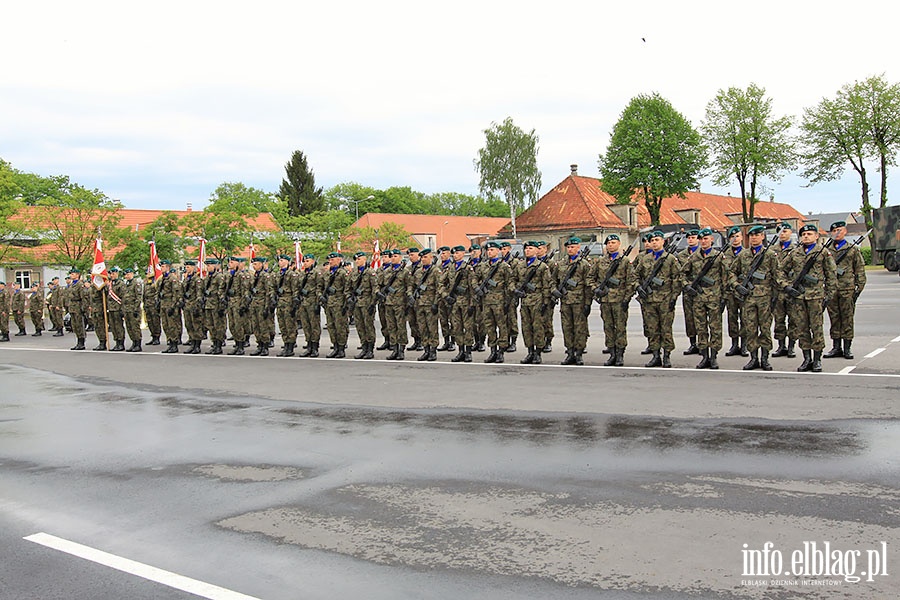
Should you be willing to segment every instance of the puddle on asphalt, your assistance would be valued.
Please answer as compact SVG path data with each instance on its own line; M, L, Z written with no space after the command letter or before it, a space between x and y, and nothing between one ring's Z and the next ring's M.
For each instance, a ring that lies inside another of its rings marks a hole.
M224 481L245 482L273 482L302 479L303 473L299 468L269 465L243 465L209 464L207 465L200 465L192 469L192 472Z

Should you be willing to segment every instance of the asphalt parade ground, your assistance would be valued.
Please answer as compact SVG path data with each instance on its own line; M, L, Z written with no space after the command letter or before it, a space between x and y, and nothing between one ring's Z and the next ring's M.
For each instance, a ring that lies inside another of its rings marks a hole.
M694 598L895 597L900 560L900 282L894 273L872 271L858 306L853 360L823 359L824 373L796 373L801 357L772 359L774 372L742 372L746 357L720 357L721 371L695 370L698 357L681 355L687 344L678 307L672 369L645 369L638 305L632 305L626 367L603 367L602 327L596 307L590 319L591 337L583 368L559 366L564 354L559 330L543 365L519 365L523 345L502 364L448 362L455 353L441 352L438 362L399 361L159 354L160 346L139 353L70 351L74 337L15 337L0 346L0 598Z

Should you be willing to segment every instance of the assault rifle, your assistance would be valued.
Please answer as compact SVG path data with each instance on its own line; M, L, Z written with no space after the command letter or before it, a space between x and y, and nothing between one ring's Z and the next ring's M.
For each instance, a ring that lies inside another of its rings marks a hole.
M579 265L585 257L589 254L593 244L591 244L582 249L575 260L571 260L565 275L561 278L558 286L554 288L551 292L550 308L552 309L556 303L566 296L569 290L577 287L577 282L572 279Z
M353 314L362 292L361 293L360 287L364 278L366 275L367 268L361 273L357 272L357 278L347 303L347 313Z
M770 242L766 243L762 250L755 256L749 267L747 272L742 281L735 286L734 290L735 298L742 305L755 287L754 279L761 281L765 279L765 274L758 274L758 270L762 264L768 249L777 243L777 237Z
M670 252L669 248L675 243L675 236L673 236L665 242L660 258L656 261L647 278L639 284L636 291L639 299L643 300L648 298L652 292L652 288L659 287L664 283L658 276L666 257Z
M684 288L684 292L691 296L695 296L699 294L699 287L706 287L715 283L707 275L716 261L724 252L728 246L723 244L716 253L706 257L702 266L696 277L692 281L691 283Z
M327 284L324 289L322 294L319 299L319 303L322 308L326 307L328 300L330 296L335 290L333 285L339 271L344 268L342 265L338 265L331 274Z
M474 290L476 297L480 299L484 297L490 289L492 289L497 286L497 282L493 279L500 267L505 262L501 257L491 268L486 277ZM518 250L512 257L512 259L518 258Z
M427 280L432 271L437 267L433 263L432 266L428 268L420 283L414 288L412 293L409 298L408 303L409 310L414 310L417 301L421 295L427 288Z
M622 253L615 259L613 259L608 269L604 280L593 290L594 299L598 302L609 293L611 286L616 287L622 281L614 276L621 262L629 255L635 245L632 244Z
M400 272L403 270L404 266L401 265L401 267L394 270L390 279L385 286L378 291L375 295L376 301L368 308L369 314L374 314L378 302L384 301L390 293L396 291L393 285Z
M824 250L830 246L833 241L830 237L822 245L822 246L811 255L807 257L803 267L791 284L783 290L792 298L796 299L803 295L805 291L804 284L813 284L818 283L818 278L808 274L812 268L817 258Z
M453 306L455 303L460 292L460 285L462 282L462 278L465 273L471 258L467 258L462 264L456 272L456 276L447 298L445 300L449 306Z
M530 292L535 291L536 287L531 281L537 273L538 265L535 264L535 266L530 268L526 267L528 271L520 285L514 291L514 296L520 299L525 297ZM555 254L556 250L554 249L542 259L538 258L535 260L545 262L550 259Z
M835 258L835 263L837 267L837 276L842 276L845 271L844 268L839 266L842 261L846 258L852 248L858 245L872 233L873 229L869 229L865 234L854 241L854 242L843 249L838 251L840 253Z

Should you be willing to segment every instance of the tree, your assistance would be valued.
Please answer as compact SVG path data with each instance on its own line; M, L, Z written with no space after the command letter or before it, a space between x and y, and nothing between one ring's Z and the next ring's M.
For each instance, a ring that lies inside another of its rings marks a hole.
M371 254L374 247L374 241L378 238L380 250L399 248L408 248L414 241L410 233L402 225L388 221L381 224L378 230L371 227L356 228L352 227L348 229L345 237L346 241L342 248L346 252L364 251Z
M599 164L603 189L616 198L618 203L629 203L635 195L644 199L653 225L658 225L663 199L672 196L684 197L685 192L699 187L698 179L706 165L705 149L698 133L691 125L667 100L655 93L634 97L623 112L613 129L610 142L605 155L600 155Z
M859 177L861 189L861 208L868 228L873 228L872 209L866 160L876 159L879 163L882 177L880 207L887 205L887 167L893 164L900 144L900 118L896 104L900 98L900 90L897 85L889 85L877 76L861 82L844 85L833 98L825 98L816 106L805 109L801 128L804 147L802 158L805 168L803 175L812 183L835 180L841 176L848 162ZM874 232L869 238L874 248ZM872 262L877 258L873 252Z
M726 185L735 177L741 192L743 222L753 222L755 207L759 199L756 191L762 177L778 181L783 171L793 168L795 161L794 143L789 133L792 123L791 117L775 118L772 113L772 100L765 97L765 90L752 82L746 90L735 87L718 91L716 97L707 104L705 122L700 126L712 155L713 181L718 185Z
M184 238L194 238L189 245L199 248L198 240L202 238L207 240L207 254L221 260L230 255L238 253L248 246L251 240L251 228L247 221L246 216L220 205L216 207L208 207L202 211L195 211L184 216L180 221Z
M139 233L132 233L125 242L125 246L115 254L111 263L123 267L131 267L136 268L138 273L142 274L149 263L149 241L155 241L158 258L176 261L180 260L183 250L183 241L179 234L181 226L179 217L173 212L165 211Z
M539 139L533 128L528 134L514 124L511 117L507 117L501 124L493 122L490 128L483 131L486 137L485 146L478 151L478 158L474 160L475 169L480 173L479 189L481 194L489 196L492 192L502 192L509 207L513 237L517 236L515 219L519 209L534 202L537 198L541 185L541 174L537 165L537 159Z
M297 216L323 210L325 206L322 187L316 189L314 173L308 166L307 158L302 151L297 150L292 153L291 160L285 165L286 179L282 180L278 196L287 206L289 215Z
M232 212L244 216L255 217L260 213L274 212L276 202L272 195L264 191L251 187L239 182L234 183L226 182L219 185L210 197L210 203L206 209L221 213Z

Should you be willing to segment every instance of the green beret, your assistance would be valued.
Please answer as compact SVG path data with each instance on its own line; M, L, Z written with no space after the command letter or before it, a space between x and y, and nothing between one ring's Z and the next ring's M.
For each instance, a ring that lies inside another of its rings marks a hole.
M0 285L6 286L5 285L7 284L3 281L0 281Z
M647 232L643 237L644 242L645 241L649 241L650 240L652 236L651 233Z
M846 227L846 222L844 221L837 221L833 223L832 223L830 227L829 231L834 231L834 230L839 228Z
M704 228L700 230L699 230L698 234L700 237L711 236L714 234L713 230L709 228Z
M469 251L479 250L482 248L480 244L476 243L474 243L470 245Z
M408 254L415 253L420 253L420 250L416 247L410 247L407 251Z
M338 258L343 258L343 254L339 252L330 252L326 257L327 259Z
M753 234L764 233L765 231L765 227L761 225L757 225L752 227L751 227L748 232L749 234Z
M266 262L266 259L264 257L258 256L251 259L251 262L256 263L261 263Z
M197 261L193 260L185 260L184 263L185 266L195 266L197 265Z
M494 241L489 241L484 244L484 248L488 249L493 248L499 249L500 248L500 244L498 242Z
M166 259L162 259L164 260L160 260L159 263L161 265L170 265L172 264L170 260Z
M801 234L805 232L808 231L818 232L818 228L814 225L812 224L808 224L803 226L802 226L799 231L800 235Z
M315 255L311 253L308 253L303 255L303 259L308 259L315 260Z
M694 228L689 230L685 233L689 236L699 236L699 228Z
M244 257L234 256L236 257L232 257L232 260L237 261L235 262L243 263L247 261L248 260Z
M525 242L524 243L523 247L533 247L537 248L540 244L536 241L530 240Z
M293 257L289 255L285 254L281 254L277 256L278 261L279 260L284 260L291 261Z
M458 245L453 247L451 251L454 253L459 252L466 252L466 248L462 245Z
M782 222L779 226L782 230L784 229L793 230L793 229L792 225L788 222Z
M508 241L503 241L499 242L499 248L507 247L511 247L511 243Z
M727 236L729 238L733 237L736 234L740 232L740 227L736 226L732 226L728 231Z
M567 246L581 244L581 240L579 237L575 236L571 236L571 237L567 239L564 245Z
M204 263L208 265L215 265L220 264L219 260L215 258L209 258L205 259Z
M649 234L649 239L656 238L664 238L665 236L663 232L659 230L655 230Z
M136 271L132 268L125 268L124 271L124 273L133 273Z
M439 252L450 251L450 247L448 246L442 246L438 248L438 250Z
M72 268L69 272L69 274L80 274L80 270L76 268Z
M432 250L429 248L427 247L420 250L420 256L423 256L428 255L432 253Z
M608 243L611 241L620 241L619 235L615 234L609 234L606 238L604 242L604 243Z
M538 246L541 247L548 245L546 241L542 240L538 240Z
M353 257L354 260L360 257L365 257L367 256L365 252L359 251L354 254Z
M120 272L120 268L117 266L113 266L113 267L109 269L109 271L110 273L115 272Z

